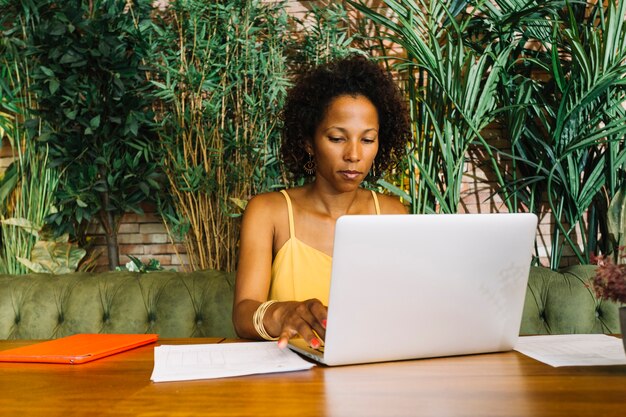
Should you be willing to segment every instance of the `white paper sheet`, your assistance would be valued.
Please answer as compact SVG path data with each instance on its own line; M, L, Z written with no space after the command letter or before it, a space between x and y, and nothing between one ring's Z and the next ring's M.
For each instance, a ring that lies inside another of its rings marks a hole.
M545 363L554 367L569 366L626 365L626 353L621 339L612 336L600 334L577 334L569 335L524 336L519 338L515 348L519 352L532 358Z
M219 378L254 374L295 371L309 369L315 365L307 361L288 349L280 349L275 342L250 342L246 343L172 345L156 346L154 352L154 365L151 380L155 382L177 381Z

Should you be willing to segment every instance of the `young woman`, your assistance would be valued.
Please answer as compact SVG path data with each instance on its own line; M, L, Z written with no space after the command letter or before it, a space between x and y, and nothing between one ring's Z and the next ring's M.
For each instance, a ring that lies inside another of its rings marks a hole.
M341 215L406 213L406 209L398 199L360 188L366 178L374 180L402 156L410 134L407 111L401 94L389 75L376 64L362 57L353 56L321 66L299 77L288 95L283 113L284 127L281 153L284 163L296 178L309 177L313 179L301 187L256 196L248 203L242 223L233 315L234 327L241 338L276 340L283 348L291 337L302 336L314 349L320 346L325 334L335 223Z

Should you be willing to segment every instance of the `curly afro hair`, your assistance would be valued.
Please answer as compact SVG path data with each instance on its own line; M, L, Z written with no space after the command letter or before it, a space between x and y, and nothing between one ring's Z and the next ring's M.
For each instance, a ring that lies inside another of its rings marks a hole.
M355 55L324 64L298 76L288 94L282 114L283 128L283 139L281 150L283 162L296 179L311 176L304 171L304 165L308 160L308 155L305 149L305 143L313 138L317 127L324 117L329 104L334 99L342 95L363 96L370 100L377 110L379 121L379 149L368 179L375 182L383 172L397 164L404 153L411 136L407 107L401 92L389 74L378 65L362 56Z

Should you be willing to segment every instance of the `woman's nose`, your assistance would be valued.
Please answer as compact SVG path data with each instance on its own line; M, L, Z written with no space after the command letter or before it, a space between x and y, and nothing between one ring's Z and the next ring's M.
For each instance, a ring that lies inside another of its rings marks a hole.
M347 142L346 146L345 155L345 159L352 162L356 162L360 160L361 158L361 147L359 143L357 142L353 142L349 141L351 142Z

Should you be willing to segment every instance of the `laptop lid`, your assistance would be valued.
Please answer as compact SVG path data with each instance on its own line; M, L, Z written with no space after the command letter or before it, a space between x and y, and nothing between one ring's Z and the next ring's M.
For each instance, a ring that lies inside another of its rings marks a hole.
M158 338L158 334L78 334L43 342L36 343L22 347L0 351L0 362L26 362L72 364L80 364L125 351L156 341Z
M527 213L509 214L363 215L340 217L336 225L330 293L323 363L337 365L492 352L512 349L518 337L537 224L536 215Z

